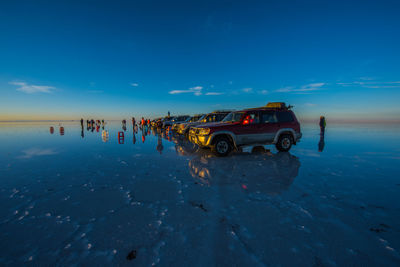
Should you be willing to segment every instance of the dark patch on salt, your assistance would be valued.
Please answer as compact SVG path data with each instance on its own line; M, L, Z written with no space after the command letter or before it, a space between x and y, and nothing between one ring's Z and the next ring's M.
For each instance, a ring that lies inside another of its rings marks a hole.
M126 258L128 259L126 260L132 260L136 258L136 250L131 250L133 251L130 251Z

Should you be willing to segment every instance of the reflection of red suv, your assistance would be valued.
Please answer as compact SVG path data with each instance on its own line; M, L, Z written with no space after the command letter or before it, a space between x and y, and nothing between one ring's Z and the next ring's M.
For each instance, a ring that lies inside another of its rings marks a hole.
M248 109L231 113L226 116L222 122L218 123L197 126L191 129L189 136L190 141L197 144L201 147L209 147L219 156L227 156L233 148L237 148L241 146L275 144L278 151L289 151L292 145L299 141L302 135L300 129L300 125L294 113L282 103L269 103L267 106L258 108Z

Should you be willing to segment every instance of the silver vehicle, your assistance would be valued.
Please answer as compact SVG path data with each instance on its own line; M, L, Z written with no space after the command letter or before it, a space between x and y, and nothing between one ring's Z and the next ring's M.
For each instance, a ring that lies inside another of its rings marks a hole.
M177 132L179 128L179 126L183 123L188 123L196 121L204 114L199 114L201 115L188 116L186 120L182 121L180 121L174 122L171 128L174 132Z
M190 128L196 126L208 123L217 122L219 122L223 120L231 111L214 111L214 112L206 114L200 117L197 121L185 123L180 124L177 133L188 136Z
M181 123L187 120L190 116L188 115L180 115L182 116L171 117L173 118L169 120L165 120L163 123L163 128L171 126L176 123Z

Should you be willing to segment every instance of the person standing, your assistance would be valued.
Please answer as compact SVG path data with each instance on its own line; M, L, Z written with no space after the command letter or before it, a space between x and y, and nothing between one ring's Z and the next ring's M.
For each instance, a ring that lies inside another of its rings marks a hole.
M321 134L324 134L326 125L326 120L324 116L320 116L320 120L319 123Z

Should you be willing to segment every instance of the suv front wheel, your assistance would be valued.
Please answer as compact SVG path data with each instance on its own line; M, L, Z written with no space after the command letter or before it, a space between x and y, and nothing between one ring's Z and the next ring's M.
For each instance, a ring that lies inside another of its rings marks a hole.
M232 149L232 145L230 141L227 137L221 136L222 137L217 137L212 148L213 153L221 157L226 156L230 153Z
M276 147L279 151L284 152L285 152L289 151L293 143L293 138L291 135L287 134L284 134L280 136L277 143L276 142Z

